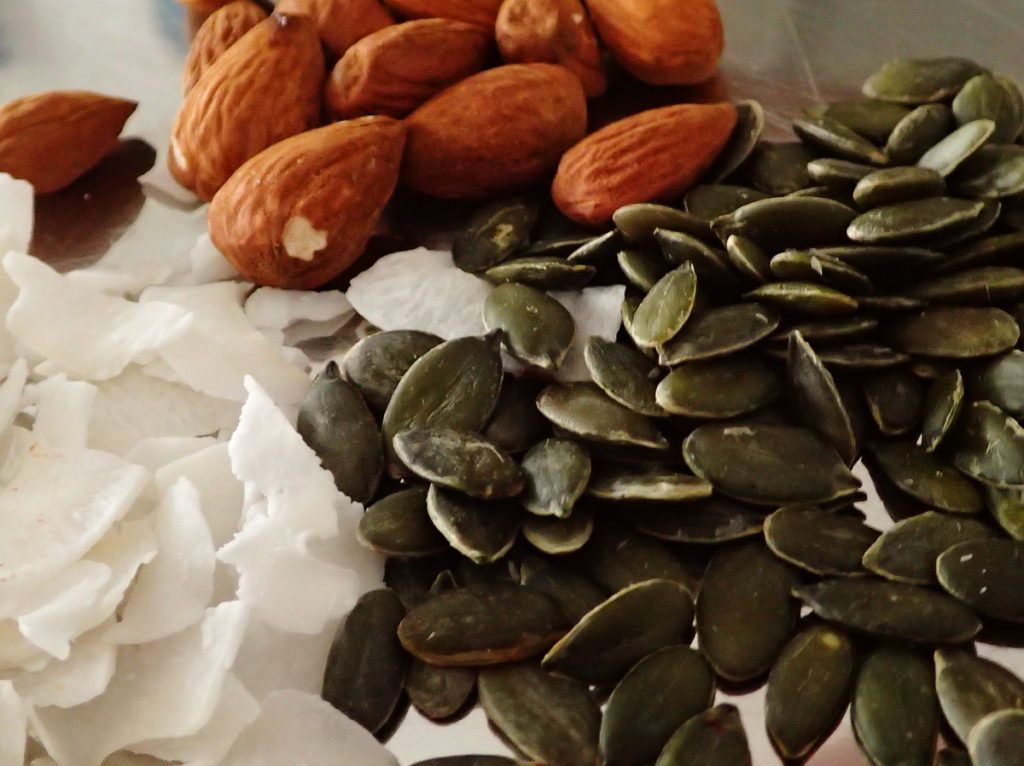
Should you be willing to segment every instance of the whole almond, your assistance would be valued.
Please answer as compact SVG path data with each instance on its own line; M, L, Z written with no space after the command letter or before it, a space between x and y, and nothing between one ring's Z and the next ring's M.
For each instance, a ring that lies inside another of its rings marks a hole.
M605 91L607 84L602 56L593 27L580 0L504 0L497 18L495 30L497 43L505 61L511 63L546 62L560 64L574 73L580 80L588 98L599 96Z
M402 18L447 18L467 22L493 32L494 26L502 0L386 0L387 4Z
M724 45L721 19L715 0L586 0L594 24L601 39L618 62L636 77L648 83L663 85L681 85L701 82L714 76Z
M326 87L326 105L332 117L339 119L371 114L403 117L443 89L483 69L491 47L490 36L480 28L463 22L438 18L411 21L388 27L368 35L352 46L335 66Z
M561 161L552 188L553 200L566 216L581 223L605 225L619 207L632 203L673 200L695 183L723 148L737 120L737 110L729 103L713 104L685 104L644 111L613 123L590 135L567 152Z
M52 91L20 98L0 106L0 171L30 182L37 194L49 193L66 187L101 161L116 145L125 123L137 106L136 102L86 91Z
M178 0L181 4L192 10L204 13L211 13L222 7L233 0Z
M258 284L291 289L314 289L333 279L361 255L381 213L397 183L405 134L403 123L386 117L365 117L309 131L277 143L246 162L216 194L208 211L209 232L215 245L244 276Z
M275 14L254 27L215 61L186 96L173 125L168 163L171 171L179 183L208 201L239 166L270 145L315 126L319 118L324 68L323 53L312 22L304 17Z
M341 57L349 47L362 38L371 33L396 23L389 12L378 0L279 0L275 8L278 13L302 14L312 18L322 41L336 59Z
M564 67L548 64L516 64L493 68L469 77L432 98L407 118L409 133L402 175L403 183L413 189L439 198L482 199L524 188L548 178L564 152L585 134L587 117L585 97L578 79Z
M204 71L224 52L255 26L267 17L267 13L250 0L234 0L210 15L198 30L192 41L185 64L183 76L183 89L186 94L195 84Z

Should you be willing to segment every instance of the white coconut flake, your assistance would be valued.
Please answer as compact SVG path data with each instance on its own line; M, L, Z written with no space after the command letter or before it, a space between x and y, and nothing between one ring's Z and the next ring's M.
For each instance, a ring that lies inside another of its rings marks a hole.
M28 366L25 359L18 359L11 367L4 382L0 386L0 433L4 432L11 424L15 416L21 408L21 402L28 374Z
M191 453L165 465L156 471L154 478L160 491L165 492L180 478L185 477L196 487L202 499L202 510L206 519L214 546L219 547L230 540L239 527L243 503L243 485L232 472L228 443L213 443L199 451Z
M6 173L0 173L0 253L11 251L27 252L33 232L34 200L34 189L28 181L17 179Z
M367 731L317 696L290 690L283 690L270 695L264 703L259 717L243 732L222 762L222 766L281 766L288 763L306 766L337 766L341 761L362 766L397 766L396 758Z
M167 204L174 204L186 208L194 208L203 204L202 200L191 191L178 183L170 171L165 160L161 156L151 169L139 177L138 181L147 195Z
M18 341L49 359L74 376L91 380L105 380L120 374L128 364L184 336L192 321L188 313L179 307L156 301L141 305L75 285L40 260L12 251L3 260L4 269L21 290L7 315L6 326Z
M252 325L258 328L272 328L282 330L301 320L323 322L349 316L353 313L353 308L342 291L313 292L298 290L288 290L271 287L261 287L254 291L245 302L245 314Z
M104 626L76 640L67 659L63 661L53 660L37 672L23 672L14 676L13 681L18 692L26 702L36 707L54 706L64 708L77 706L96 698L105 691L115 670L117 648L102 637Z
M27 669L32 670L41 670L52 658L26 639L21 633L15 620L0 620L0 670L6 671Z
M149 472L154 473L165 466L176 461L194 454L219 443L215 437L158 437L146 438L137 442L125 456L126 461L146 468ZM159 499L155 498L154 503Z
M110 581L112 572L109 567L101 563L84 560L73 563L47 586L57 587L58 593L37 609L18 617L18 627L26 639L58 659L65 660L69 657L71 639L94 626L87 624L93 607L99 600L103 588Z
M198 285L216 282L240 279L241 275L214 245L208 233L203 233L198 236L189 253L189 270L185 273L171 278L167 283L177 285Z
M10 681L4 679L0 684L0 766L24 766L27 732L27 719L24 704Z
M80 381L69 381L63 373L44 380L34 386L37 405L35 420L32 431L37 440L52 448L68 450L80 450L87 446L89 427L97 392L96 386Z
M327 658L340 620L329 621L319 633L302 634L285 631L269 625L256 615L252 615L232 670L257 700L261 701L278 689L292 689L312 694L319 694L322 687Z
M573 343L561 367L556 373L557 380L565 381L590 381L591 377L585 363L583 350L590 337L597 336L610 341L615 341L621 322L621 307L625 294L625 286L619 285L586 288L581 291L551 292L551 296L558 300L569 312L577 324Z

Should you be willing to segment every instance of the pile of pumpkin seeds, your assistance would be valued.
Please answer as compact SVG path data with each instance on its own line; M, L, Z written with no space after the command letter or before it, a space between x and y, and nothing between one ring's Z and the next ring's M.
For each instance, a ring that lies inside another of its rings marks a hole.
M386 588L363 597L338 633L325 675L324 698L376 733L384 731L405 699L432 720L454 717L478 699L493 726L528 760L552 766L741 766L752 761L737 709L713 703L716 690L767 686L765 720L770 740L783 760L803 760L824 742L851 705L854 730L863 751L876 766L930 766L941 734L949 744L939 762L1019 766L1024 750L1024 679L973 652L973 640L1024 642L1024 352L1018 349L1024 317L1024 101L1015 83L967 60L946 59L889 61L865 82L865 99L814 107L792 125L800 142L762 143L763 108L748 100L732 139L705 178L675 207L640 203L623 207L605 235L537 236L538 204L525 198L490 204L475 214L453 244L455 264L496 284L483 313L488 335L446 341L414 330L372 333L316 381L302 409L299 428L348 495L369 505L359 529L362 544L387 555ZM545 290L627 283L619 340L588 339L585 352L592 383L551 382L575 335L572 317ZM866 498L851 467L862 458L895 525L882 533L866 525L857 504ZM497 756L426 760L421 766L496 766L515 762ZM502 351L528 368L520 377L503 373Z

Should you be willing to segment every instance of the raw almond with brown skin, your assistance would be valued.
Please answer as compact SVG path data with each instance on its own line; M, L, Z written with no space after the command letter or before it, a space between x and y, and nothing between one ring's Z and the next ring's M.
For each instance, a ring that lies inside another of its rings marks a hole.
M648 83L662 85L681 85L699 83L714 76L724 46L722 22L715 0L586 0L594 24L600 37L615 59L634 76Z
M395 23L393 17L379 0L280 0L276 6L276 12L306 15L313 19L321 39L335 58L341 57L354 43L371 33Z
M210 200L217 191L244 162L272 144L315 126L319 119L324 69L323 53L313 23L305 17L275 14L254 27L215 61L186 96L173 125L168 162L171 172L180 183L203 199Z
M335 123L279 142L246 162L214 197L208 212L209 233L215 245L244 277L258 284L290 289L314 289L336 277L361 255L397 182L406 130L401 121L376 116Z
M441 90L483 69L486 65L491 47L491 36L477 26L458 21L437 18L416 20L388 27L366 36L351 47L334 67L326 88L326 105L331 116L337 119L373 114L403 117Z
M124 124L137 106L136 102L86 91L52 91L20 98L0 106L0 171L30 182L37 194L49 193L66 187L96 165L116 146Z
M386 0L387 4L402 18L445 18L458 20L473 24L493 32L494 26L502 0Z
M578 79L564 67L548 64L515 64L482 71L439 93L406 118L409 131L401 180L410 188L433 196L462 199L483 199L522 189L549 178L563 153L585 135L587 116L585 96Z
M595 33L588 16L580 0L504 0L497 19L495 29L497 43L504 60L510 63L546 62L560 64L574 73L580 80L588 98L599 96L605 91L607 84L602 56Z
M685 104L644 111L610 124L590 135L567 152L561 161L552 187L553 200L565 215L581 223L601 225L609 222L614 211L625 204L674 200L695 183L723 148L737 120L736 110L730 103Z
M204 71L223 53L255 26L267 18L267 13L250 0L234 0L210 15L202 25L193 39L185 64L183 76L183 89L186 94L195 84Z

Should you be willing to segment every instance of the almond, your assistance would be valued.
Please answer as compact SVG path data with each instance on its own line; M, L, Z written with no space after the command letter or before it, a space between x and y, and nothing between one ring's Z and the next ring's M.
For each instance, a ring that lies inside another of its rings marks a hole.
M491 46L490 36L478 27L463 22L437 18L411 21L388 27L368 35L351 47L336 65L327 84L326 105L333 118L340 119L371 114L403 117L441 90L483 69L487 62Z
M85 91L53 91L16 99L0 107L0 171L30 182L37 194L49 193L66 187L97 164L116 146L124 124L137 106L136 102Z
M607 84L602 56L593 27L580 0L504 0L497 18L495 30L497 42L504 60L510 63L546 62L560 64L574 73L580 80L588 98L599 96L605 91Z
M447 18L467 22L493 32L495 22L502 0L386 0L387 4L402 18Z
M248 31L266 18L267 14L258 6L249 0L234 0L210 15L201 26L193 39L185 65L183 76L183 89L185 93L193 87L203 72L225 51L241 38Z
M361 255L381 213L397 183L406 129L401 122L385 117L365 117L309 131L277 143L246 162L216 194L208 211L208 224L213 243L244 276L258 284L291 289L314 289L336 277Z
M487 70L466 79L435 96L406 118L409 131L402 181L412 189L438 197L466 199L482 199L524 188L548 178L562 154L585 134L587 115L585 97L578 79L564 67L548 64L514 64Z
M307 15L313 19L322 41L336 59L341 57L355 42L369 34L396 23L386 8L377 0L280 0L275 7L277 12Z
M714 75L724 45L721 19L715 0L586 0L594 24L601 39L618 62L636 77L651 84L668 85L694 84L708 79Z
M211 13L222 7L233 0L178 0L181 4L192 10L203 13Z
M324 68L323 54L312 22L304 17L275 14L254 27L215 61L186 96L173 126L168 162L171 171L179 183L208 201L239 166L270 145L315 126L319 118Z
M561 211L568 217L581 223L601 225L608 223L617 209L625 204L673 200L695 183L723 148L737 120L736 110L730 103L712 104L683 104L641 112L611 124L590 135L567 152L561 161L552 188L552 197Z

